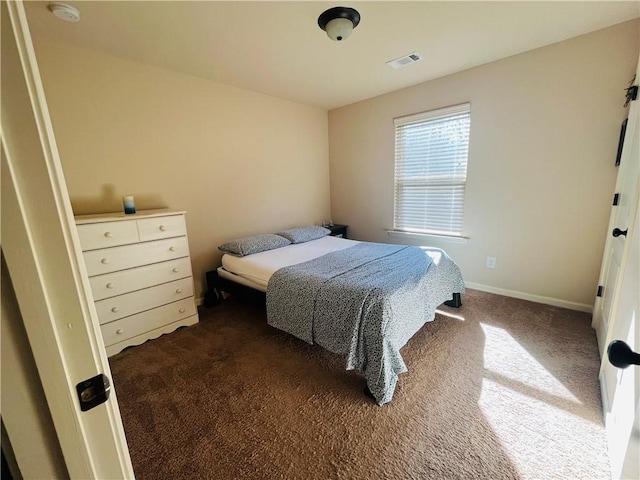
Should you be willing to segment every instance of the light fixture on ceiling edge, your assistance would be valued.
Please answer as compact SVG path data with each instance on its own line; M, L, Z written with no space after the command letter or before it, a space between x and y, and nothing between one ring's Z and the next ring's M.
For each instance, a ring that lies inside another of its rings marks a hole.
M320 15L318 19L318 26L327 33L328 37L335 41L341 41L347 38L360 21L360 16L359 12L352 8L348 7L334 7L327 10Z
M54 15L58 18L65 21L75 23L79 22L80 18L80 11L74 6L65 3L57 2L52 2L47 5L48 10Z

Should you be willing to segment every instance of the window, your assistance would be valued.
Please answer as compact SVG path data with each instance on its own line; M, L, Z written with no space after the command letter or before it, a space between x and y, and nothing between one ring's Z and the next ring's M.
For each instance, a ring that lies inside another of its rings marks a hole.
M395 187L394 210L394 230L409 232L461 236L464 206L470 124L470 103L455 106L395 119Z

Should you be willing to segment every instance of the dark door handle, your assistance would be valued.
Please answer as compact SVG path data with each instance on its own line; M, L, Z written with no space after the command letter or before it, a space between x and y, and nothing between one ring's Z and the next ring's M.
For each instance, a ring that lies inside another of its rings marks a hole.
M615 237L622 235L626 237L628 230L629 229L625 229L624 231L616 227L611 234Z
M640 354L633 352L629 346L624 341L618 340L614 340L609 345L607 351L608 358L610 363L615 366L622 369L626 368L630 365L640 365Z

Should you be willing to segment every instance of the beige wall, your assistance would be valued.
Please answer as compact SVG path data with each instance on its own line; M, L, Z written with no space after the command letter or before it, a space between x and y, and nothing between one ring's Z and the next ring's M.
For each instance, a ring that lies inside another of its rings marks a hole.
M329 120L332 220L349 225L351 235L362 240L399 243L399 239L389 237L385 230L393 227L394 132L392 118L471 101L471 129L467 188L465 200L464 233L471 239L463 245L434 241L406 241L412 244L428 244L446 249L461 267L466 281L489 290L520 294L538 300L557 300L574 308L587 309L593 304L616 176L614 162L621 122L625 116L623 92L634 72L638 57L639 29L636 20L328 112ZM496 269L485 268L486 256L497 257Z
M218 244L245 235L270 232L302 224L320 223L330 215L327 111L228 86L131 61L100 52L36 37L34 42L68 188L75 214L122 211L122 195L134 195L137 209L168 207L187 211L187 223L197 296L204 292L204 273L219 265Z
M68 186L75 214L121 210L121 195L134 194L138 210L165 206L186 210L198 296L204 291L204 272L219 264L218 244L235 237L333 218L337 222L349 224L352 237L369 241L398 242L384 231L392 226L393 196L393 118L468 101L473 105L464 231L471 238L465 246L429 240L428 244L445 248L461 266L466 280L472 285L528 295L535 299L556 299L584 309L593 303L616 171L612 164L623 117L622 94L635 69L638 52L638 21L634 21L328 112L325 111L42 38L34 40ZM496 269L485 268L486 256L497 257Z

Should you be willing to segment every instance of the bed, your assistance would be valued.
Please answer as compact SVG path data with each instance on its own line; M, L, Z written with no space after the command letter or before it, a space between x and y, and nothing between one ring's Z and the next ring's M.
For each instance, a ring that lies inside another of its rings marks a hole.
M270 325L346 358L346 369L356 369L364 376L367 385L365 390L380 406L391 401L399 375L407 370L399 350L426 323L435 319L435 309L443 303L458 307L462 304L459 296L464 290L464 284L459 268L442 249L355 241L321 234L319 238L288 243L241 255L225 253L222 258L222 266L207 274L208 291L204 305L214 305L220 300L222 291L243 296L256 296L266 298L267 320Z

